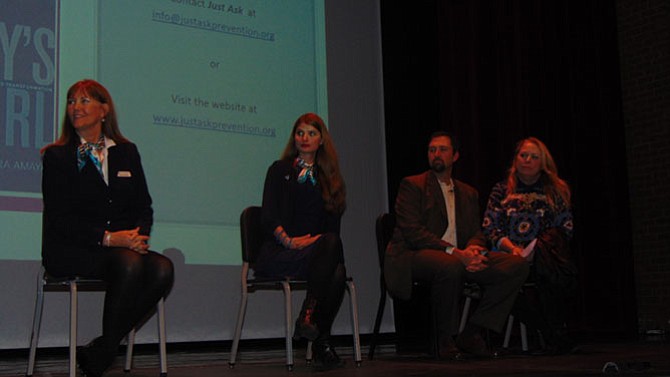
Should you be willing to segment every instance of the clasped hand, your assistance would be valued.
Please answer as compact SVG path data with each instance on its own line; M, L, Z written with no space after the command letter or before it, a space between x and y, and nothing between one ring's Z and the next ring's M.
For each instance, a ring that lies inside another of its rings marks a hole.
M310 233L305 235L291 238L290 247L291 249L295 249L300 250L305 248L309 246L315 242L320 238L321 234L314 235L313 237Z
M483 253L486 249L484 247L476 245L470 245L464 249L460 250L459 257L461 261L465 266L466 270L470 272L476 272L481 271L487 268L489 266L485 263L489 260Z
M109 245L107 246L116 247L124 247L135 251L141 254L146 254L149 247L148 242L150 237L139 233L139 227L128 230L123 230L114 232L110 232Z

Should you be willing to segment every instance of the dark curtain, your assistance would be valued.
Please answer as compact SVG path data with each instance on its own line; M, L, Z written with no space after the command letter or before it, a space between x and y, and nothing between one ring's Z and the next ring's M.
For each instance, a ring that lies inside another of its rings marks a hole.
M399 181L404 176L421 172L427 168L426 144L431 131L445 129L456 134L461 143L461 157L455 168L455 177L473 185L480 191L482 210L493 183L503 179L510 164L515 143L523 137L535 136L546 143L558 165L560 175L572 185L575 234L571 244L580 269L580 287L573 311L571 328L586 336L611 337L632 337L636 331L636 320L625 149L616 30L615 2L611 1L427 0L411 3L381 1L386 133L390 202L392 209Z

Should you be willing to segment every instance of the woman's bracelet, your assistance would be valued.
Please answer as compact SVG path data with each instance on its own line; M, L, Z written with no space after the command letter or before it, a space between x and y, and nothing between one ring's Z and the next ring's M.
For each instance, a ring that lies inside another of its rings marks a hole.
M290 237L285 233L284 234L284 235L281 241L280 241L283 246L289 249L291 248L293 239Z
M111 232L105 231L105 234L103 244L104 246L109 247L111 242Z
M275 237L278 242L279 243L283 246L290 249L291 248L292 240L284 230L283 227L279 226L274 232Z

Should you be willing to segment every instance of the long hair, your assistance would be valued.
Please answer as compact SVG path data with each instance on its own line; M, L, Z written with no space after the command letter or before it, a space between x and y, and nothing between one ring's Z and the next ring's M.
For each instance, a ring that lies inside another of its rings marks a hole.
M511 166L509 170L507 181L507 189L508 195L514 193L517 187L516 164L516 160L519 153L524 144L528 142L537 146L540 151L540 167L541 173L539 178L543 184L545 194L552 208L556 205L556 201L559 197L564 201L567 206L570 206L570 199L571 195L569 185L564 180L559 177L556 165L553 158L545 144L535 137L529 137L519 141L516 146Z
M281 160L293 161L298 155L298 151L295 145L295 135L297 127L301 124L307 124L313 126L320 132L322 143L317 150L315 160L317 171L317 177L321 190L322 197L325 203L325 207L327 211L335 213L342 214L346 208L346 193L345 184L340 171L336 149L324 122L317 114L311 113L307 113L300 116L295 122L289 139L281 156Z
M129 142L129 140L122 135L118 126L118 122L114 104L110 94L106 88L96 81L91 79L85 79L75 83L68 89L67 94L68 99L79 93L81 93L107 105L109 109L102 124L102 133L108 138L112 139L116 144ZM60 136L55 142L42 148L41 152L53 145L66 145L76 139L77 135L70 118L67 113L67 104L63 118Z

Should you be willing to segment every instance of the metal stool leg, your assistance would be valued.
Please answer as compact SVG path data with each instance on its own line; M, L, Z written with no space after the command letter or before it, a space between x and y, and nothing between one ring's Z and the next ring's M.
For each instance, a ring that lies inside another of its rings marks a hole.
M136 331L134 327L128 334L126 338L127 339L126 360L125 358L124 372L129 373L132 367L133 351Z
M368 360L373 360L376 347L377 343L377 339L379 335L381 323L383 317L386 301L386 294L387 296L385 285L382 283L381 291L378 306L377 312L373 329L372 339L369 346L368 356Z
M238 316L232 345L230 355L229 368L234 368L236 362L236 358L238 350L239 344L240 339L245 316L248 298L248 290L246 284L242 284L242 289L240 301L240 306L238 312ZM246 276L247 272L246 263L242 271L243 276Z
M354 284L352 280L347 280L347 286L348 290L350 299L350 307L352 327L354 346L353 344L354 352L354 359L357 366L361 366L362 360L360 345L359 325L358 312L356 289Z
M32 377L34 369L36 357L36 352L41 324L41 320L43 309L44 296L43 283L43 273L41 270L38 277L36 300L33 321L33 325L31 333L30 343L29 360L26 375L28 377Z
M503 344L503 348L507 349L508 348L514 321L514 316L510 314L508 319L508 323L506 328L504 340ZM519 321L521 343L523 352L527 352L528 350L527 328L525 324Z
M511 335L512 328L514 320L514 316L513 315L509 315L508 319L508 323L506 328L504 340L503 344L503 348L507 349L509 347L509 343Z
M520 333L522 345L522 351L527 352L528 350L527 330L527 328L525 324L521 322L519 323L520 329Z
M307 365L311 365L313 357L313 351L312 347L313 343L312 341L308 341L307 347L306 350L306 357L305 357Z
M76 281L71 281L69 285L70 289L70 330L69 353L69 377L76 377L76 357L77 335L77 325L78 303L78 289Z
M160 370L160 377L164 377L167 376L167 366L166 343L165 314L164 301L162 297L157 304L157 322L158 332L159 348ZM133 355L133 350L135 341L136 329L134 328L127 334L127 342L126 357L124 369L124 372L130 372L132 367Z
M472 298L470 297L466 297L464 304L463 312L462 313L459 328L459 333L461 333L464 329L466 325L468 316L469 316L469 312L471 304Z
M166 335L165 312L164 302L164 298L160 298L162 299L158 302L157 311L157 316L159 340L160 367L160 377L167 377L167 364Z
M285 303L285 328L286 358L286 364L287 370L292 371L294 364L293 358L292 337L292 302L290 282L284 281L283 280L282 285L284 293Z

